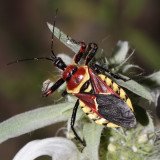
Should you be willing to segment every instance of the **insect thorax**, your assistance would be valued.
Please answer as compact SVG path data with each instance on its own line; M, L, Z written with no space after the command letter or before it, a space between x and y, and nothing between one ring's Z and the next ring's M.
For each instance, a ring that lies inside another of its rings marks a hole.
M90 76L88 72L88 66L81 66L78 68L77 69L76 73L71 76L71 77L67 82L67 92L70 93L79 93L81 90L83 86L90 78Z

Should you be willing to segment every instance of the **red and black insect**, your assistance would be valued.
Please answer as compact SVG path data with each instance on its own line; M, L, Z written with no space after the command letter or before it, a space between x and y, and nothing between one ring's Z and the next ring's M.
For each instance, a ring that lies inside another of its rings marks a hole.
M65 91L62 95L70 94L74 95L78 98L74 107L71 120L71 127L73 132L78 140L85 146L84 141L79 137L74 128L74 125L78 106L80 106L84 112L88 115L89 118L93 120L97 123L109 127L120 127L120 126L128 128L136 126L136 120L133 112L133 108L131 102L129 98L123 89L109 78L103 74L98 73L95 71L104 71L108 73L115 78L122 78L110 72L106 69L94 63L89 63L95 55L97 51L98 47L96 43L90 43L86 46L85 42L77 42L71 39L69 41L72 43L80 43L81 47L78 53L74 57L74 62L70 65L66 65L61 58L56 56L53 50L53 40L54 26L53 28L51 50L52 54L51 57L43 57L28 59L19 60L9 63L10 64L21 62L21 61L45 59L50 61L58 68L62 71L62 77L52 86L47 90L42 93L43 97L46 97L51 94L65 82L66 82L67 86ZM82 57L84 53L88 54L85 60L84 66L78 64ZM54 24L55 27L55 21Z
M78 106L80 105L83 111L93 120L97 123L103 125L110 127L116 127L120 126L125 127L132 127L136 125L136 120L133 112L133 108L130 100L122 88L119 86L109 78L102 74L97 74L91 69L98 70L103 70L108 72L109 71L94 63L88 64L92 59L97 51L98 47L95 43L91 43L86 46L84 42L80 42L81 46L79 52L75 55L73 64L67 66L63 61L63 60L55 56L54 52L52 51L53 56L51 56L54 65L63 71L62 76L51 88L44 92L43 91L43 96L46 97L52 93L66 81L67 87L65 93L69 93L75 95L78 99L73 109L71 121L71 127L77 139L84 145L86 145L77 134L74 128L75 119ZM84 65L80 66L78 64L84 52L88 52ZM118 76L111 73L112 76L119 78Z

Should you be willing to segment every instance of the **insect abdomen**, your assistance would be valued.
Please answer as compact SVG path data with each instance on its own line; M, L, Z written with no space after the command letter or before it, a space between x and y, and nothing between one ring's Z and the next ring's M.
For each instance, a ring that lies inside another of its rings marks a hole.
M80 106L84 112L85 112L87 116L98 124L103 125L109 127L119 127L119 126L115 124L110 122L104 118L103 118L99 116L94 112L80 100Z
M114 82L109 78L106 76L102 74L97 75L111 88L112 88L114 92L115 92L119 95L121 99L125 101L131 109L133 112L133 107L130 99L125 92L119 85Z
M120 100L121 99L127 104L129 108L133 111L133 108L131 102L129 98L125 92L119 85L114 82L109 78L102 74L101 74L99 75L98 75L106 84L107 85L115 92L120 96ZM80 100L80 105L82 109L90 119L94 120L97 124L103 125L109 127L118 127L120 126L113 123L108 121L108 120L104 118L99 116L98 113L93 112L91 108L86 105ZM88 86L84 91L85 92L90 92L92 89L91 84L90 82Z

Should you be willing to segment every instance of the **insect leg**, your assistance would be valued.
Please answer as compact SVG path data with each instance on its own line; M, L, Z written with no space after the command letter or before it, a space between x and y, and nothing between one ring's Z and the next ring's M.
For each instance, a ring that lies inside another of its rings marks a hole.
M86 44L83 42L79 42L81 45L81 47L79 51L74 57L74 61L77 65L78 63L81 59L84 53L86 48Z
M99 64L92 63L91 65L95 70L99 69L104 71L108 73L113 77L117 79L120 79L126 82L127 81L131 79L129 78L130 79L126 79L117 75L113 73L107 69L102 67L103 66L97 65Z
M75 54L74 59L74 63L77 64L78 64L78 63L81 59L84 53L86 48L86 44L83 42L77 42L77 41L73 39L68 36L67 35L68 39L67 43L72 45L77 44L77 45L81 45L81 47L79 51L77 51L79 52Z
M76 115L79 104L79 100L77 100L75 105L73 109L71 120L71 128L77 140L79 140L82 145L85 146L86 146L86 145L82 139L81 141L81 139L76 132L74 128L75 118L76 120Z
M88 64L92 59L95 55L97 51L98 47L97 44L93 43L89 43L87 47L87 51L86 51L88 54L85 61L85 65L89 65Z
M51 94L65 82L61 77L53 86L46 91L41 94L43 95L41 96L46 97Z
M66 88L62 93L62 97L64 97L68 94Z

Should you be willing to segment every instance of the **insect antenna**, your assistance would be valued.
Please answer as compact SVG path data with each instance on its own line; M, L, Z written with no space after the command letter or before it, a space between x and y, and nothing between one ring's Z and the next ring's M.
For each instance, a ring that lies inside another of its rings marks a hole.
M43 59L51 61L53 61L53 59L48 57L39 57L35 58L30 58L17 60L13 61L8 63L7 65L9 65L21 62L27 61L38 60L36 61L40 60L44 60Z
M56 10L56 13L54 19L53 28L51 40L51 50L52 56L50 57L39 57L31 58L16 60L8 63L7 65L9 65L17 63L26 61L39 60L43 60L43 59L51 61L54 63L55 63L55 61L59 60L60 61L56 56L54 53L53 48L54 33L54 29L56 22L57 15L58 11L58 7Z
M53 27L51 41L51 49L52 57L55 58L56 58L55 54L53 50L53 46L54 34L54 30L56 22L57 15L58 11L58 7L56 10L56 13L54 19Z

